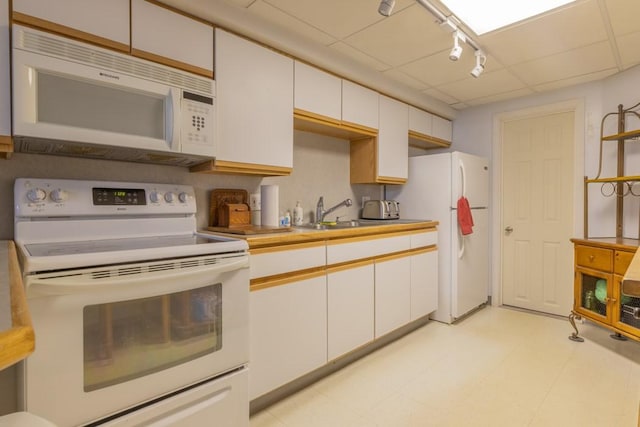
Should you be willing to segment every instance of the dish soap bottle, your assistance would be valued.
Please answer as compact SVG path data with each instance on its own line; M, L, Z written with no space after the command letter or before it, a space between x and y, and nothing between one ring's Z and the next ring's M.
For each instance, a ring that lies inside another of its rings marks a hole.
M299 226L303 224L303 217L304 213L303 209L300 204L300 201L297 201L293 213L293 224L297 226Z
M287 227L291 226L291 215L289 210L287 210L284 219L284 226Z

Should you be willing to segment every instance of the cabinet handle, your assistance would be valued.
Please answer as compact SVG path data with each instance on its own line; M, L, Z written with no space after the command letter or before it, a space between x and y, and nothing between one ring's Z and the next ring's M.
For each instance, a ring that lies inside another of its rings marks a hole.
M592 261L595 259L595 256L593 255L589 255L589 261L593 262Z
M609 303L610 302L615 303L617 300L618 299L606 297L605 299L605 303Z

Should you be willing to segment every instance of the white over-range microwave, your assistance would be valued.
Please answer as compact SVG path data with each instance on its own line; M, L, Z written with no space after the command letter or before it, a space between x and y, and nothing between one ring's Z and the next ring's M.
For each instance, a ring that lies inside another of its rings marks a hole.
M16 151L22 152L86 157L188 166L202 162L215 157L216 147L215 135L216 119L215 84L213 80L144 60L30 28L14 25L12 50L13 130Z

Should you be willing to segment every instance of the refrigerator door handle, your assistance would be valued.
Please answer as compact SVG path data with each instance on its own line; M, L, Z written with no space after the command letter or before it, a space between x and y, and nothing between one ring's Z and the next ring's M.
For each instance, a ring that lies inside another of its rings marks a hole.
M464 162L461 160L459 160L459 167L461 174L461 195L462 197L466 197L466 173L464 165Z
M459 229L458 228L458 232L459 246L460 248L458 252L458 259L462 259L464 255L465 251L465 239L463 235L461 233Z

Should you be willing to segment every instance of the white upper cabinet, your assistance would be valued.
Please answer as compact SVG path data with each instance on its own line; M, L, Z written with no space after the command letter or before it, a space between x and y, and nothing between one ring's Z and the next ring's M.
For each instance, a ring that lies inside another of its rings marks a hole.
M16 21L55 31L59 33L93 42L124 51L129 51L130 43L130 5L129 0L59 0L53 1L31 0L13 0L13 19Z
M320 115L331 119L340 120L342 115L341 108L342 88L341 79L335 76L299 61L295 61L294 90L294 108Z
M361 125L373 129L378 129L379 125L379 94L375 91L346 80L342 80L342 120L347 123Z
M394 182L401 183L406 182L408 174L408 105L380 94L379 101L379 118L380 122L378 138L378 147L377 159L378 169L377 176L381 182Z
M272 50L216 28L216 47L215 52L217 99L218 104L217 135L218 146L215 164L215 168L226 168L220 171L231 172L282 175L289 174L293 166L293 60Z
M433 116L433 125L432 123L433 130L432 135L437 138L442 140L452 142L452 121L437 116Z
M425 135L432 135L432 115L425 111L419 109L409 105L409 131L416 132Z
M213 78L213 29L212 25L199 21L157 5L143 0L131 0L131 48L134 55L164 63L202 75Z

